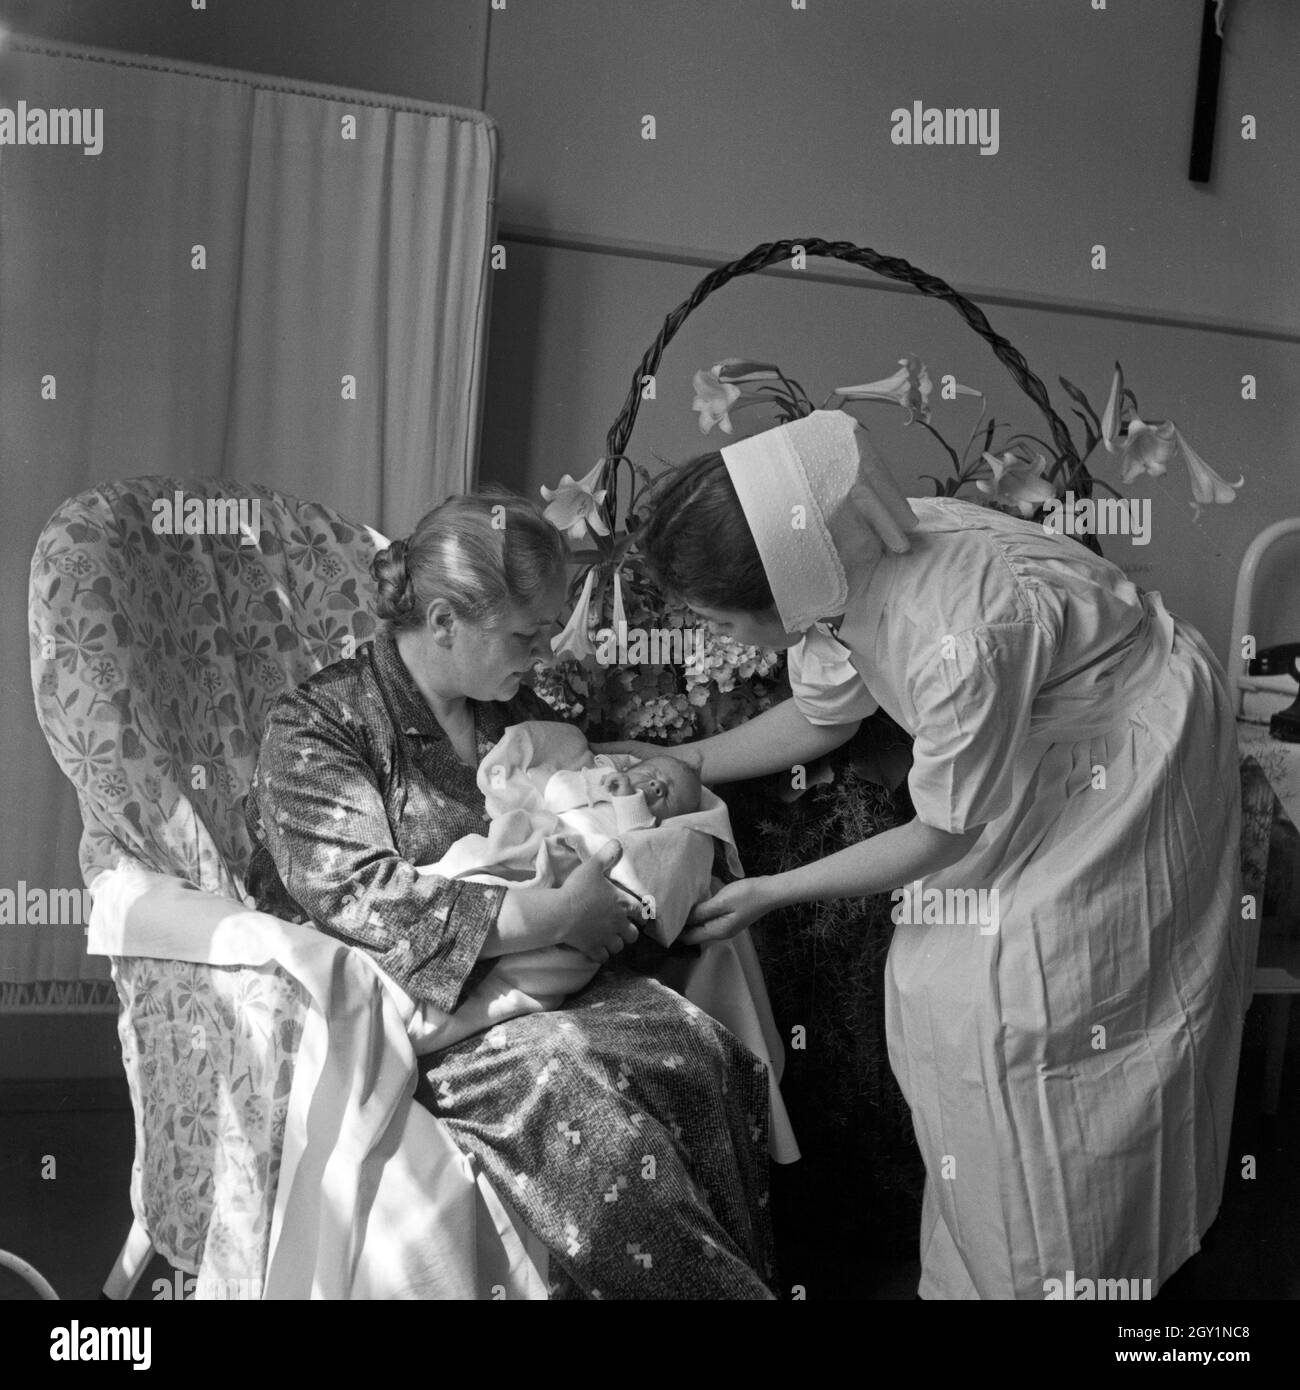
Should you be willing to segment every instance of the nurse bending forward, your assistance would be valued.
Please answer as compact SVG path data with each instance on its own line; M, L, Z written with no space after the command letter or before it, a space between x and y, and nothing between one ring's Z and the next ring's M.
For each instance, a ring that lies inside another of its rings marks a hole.
M910 1106L927 1173L921 1236L923 1298L1040 1298L1065 1278L1150 1279L1154 1290L1196 1251L1220 1204L1254 934L1239 908L1240 805L1235 727L1224 675L1199 634L1102 558L1038 525L956 499L904 500L848 414L832 410L774 429L678 468L660 482L638 542L663 586L737 641L788 649L793 698L740 727L683 748L712 784L803 765L841 744L879 707L913 735L912 822L785 874L733 882L696 910L695 941L726 938L777 907L922 885L926 903L946 902L945 920L916 909L895 928L886 968L889 1059Z

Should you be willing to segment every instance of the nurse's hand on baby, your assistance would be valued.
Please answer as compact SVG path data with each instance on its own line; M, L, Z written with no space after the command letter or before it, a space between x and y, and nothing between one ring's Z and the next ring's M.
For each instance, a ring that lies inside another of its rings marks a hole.
M694 907L688 919L688 925L679 940L688 945L702 945L731 938L778 905L770 893L768 878L757 877L737 880L724 886L710 898Z
M624 740L606 743L594 743L589 746L594 754L618 754L631 755L644 762L666 755L667 751L663 746L635 740ZM672 757L697 772L702 764L703 756L694 744L673 745Z

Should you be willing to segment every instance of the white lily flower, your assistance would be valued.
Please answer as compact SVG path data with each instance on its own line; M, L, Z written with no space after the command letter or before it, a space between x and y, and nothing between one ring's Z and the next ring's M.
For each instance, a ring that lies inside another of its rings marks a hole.
M1166 473L1168 463L1177 453L1176 432L1171 422L1148 423L1135 416L1128 421L1126 435L1111 452L1116 453L1122 465L1122 482L1129 483L1141 475L1162 476Z
M699 425L702 433L706 433L717 424L724 433L732 434L733 427L728 413L742 394L739 387L719 379L716 368L710 372L699 371L695 373L693 381L695 396L692 408L699 413Z
M616 568L613 577L613 600L612 623L615 636L620 638L627 626L627 619L622 590L619 569Z
M1101 439L1106 452L1114 453L1119 430L1119 412L1120 394L1122 387L1122 373L1117 363L1109 396L1101 420Z
M899 360L900 369L888 378L862 385L837 387L834 392L847 400L880 400L898 404L925 421L929 420L928 405L933 386L927 367L919 358L909 354ZM959 388L970 394L981 394L966 388Z
M1106 451L1117 456L1122 470L1122 481L1127 484L1142 475L1161 476L1167 472L1170 461L1181 454L1189 470L1194 510L1204 505L1229 503L1235 500L1236 490L1244 485L1244 475L1235 483L1229 482L1214 471L1190 446L1172 420L1146 422L1135 414L1124 419L1122 373L1117 363L1107 404L1101 420L1101 438Z
M580 543L585 537L588 527L599 535L609 535L609 528L600 513L600 508L606 497L607 488L596 489L596 483L606 462L602 459L581 480L576 480L566 473L556 488L552 490L544 485L540 488L541 495L549 504L544 511L544 517L576 543Z
M1180 432L1174 427L1174 437L1188 467L1192 483L1193 507L1197 508L1202 505L1230 503L1235 500L1236 490L1244 486L1244 475L1235 483L1230 483L1215 472L1190 446Z
M1056 496L1055 488L1043 476L1048 461L1039 453L1033 462L1010 452L1004 453L1000 458L986 451L983 457L993 472L993 481L978 480L976 484L978 490L989 496L996 505L1015 508L1022 516L1028 517L1043 504Z
M588 570L581 594L562 632L552 638L552 654L554 659L570 654L580 661L595 655L595 648L589 637L589 615L596 574L596 566L591 566Z

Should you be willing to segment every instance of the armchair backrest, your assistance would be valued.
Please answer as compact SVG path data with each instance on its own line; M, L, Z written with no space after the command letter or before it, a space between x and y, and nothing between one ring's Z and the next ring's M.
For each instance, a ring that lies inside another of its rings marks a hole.
M38 718L56 759L77 790L83 822L80 861L85 882L129 856L154 871L176 875L205 890L242 898L250 849L241 813L267 712L277 696L372 636L369 563L384 537L325 508L246 482L148 477L101 485L60 505L42 532L32 563L29 590L29 642Z

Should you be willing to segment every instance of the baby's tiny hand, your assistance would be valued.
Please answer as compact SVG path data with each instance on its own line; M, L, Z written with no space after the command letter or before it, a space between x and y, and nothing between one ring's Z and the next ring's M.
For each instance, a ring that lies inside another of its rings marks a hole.
M612 795L624 796L632 794L634 790L630 779L626 773L616 771L611 773L606 782L607 788Z

